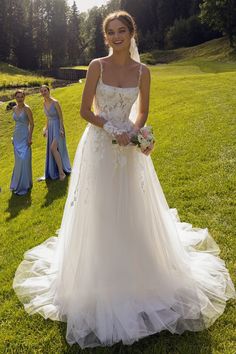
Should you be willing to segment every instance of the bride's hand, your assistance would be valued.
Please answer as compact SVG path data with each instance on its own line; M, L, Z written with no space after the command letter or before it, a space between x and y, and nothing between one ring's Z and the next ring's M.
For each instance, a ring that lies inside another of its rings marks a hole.
M130 136L126 133L125 132L117 135L115 135L115 138L117 142L120 146L125 146L129 144L130 142Z
M134 125L133 126L131 132L128 134L131 136L135 135L139 132L140 128Z

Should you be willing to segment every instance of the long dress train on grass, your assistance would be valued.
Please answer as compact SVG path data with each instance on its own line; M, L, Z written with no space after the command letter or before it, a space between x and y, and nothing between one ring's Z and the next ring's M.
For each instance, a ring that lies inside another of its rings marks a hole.
M112 144L110 136L101 128L88 124L78 146L74 161L69 190L61 226L58 237L51 237L43 243L25 253L25 259L18 267L14 281L14 289L29 314L40 313L43 317L67 322L67 340L70 344L77 342L82 347L109 346L121 340L125 344L131 344L141 338L163 330L181 334L184 330L199 331L210 326L223 312L228 299L235 296L235 290L224 262L218 256L220 250L206 229L198 229L178 219L177 211L169 208L153 166L151 158L144 155L134 146L122 147ZM130 110L139 93L139 87L119 88L104 84L101 75L97 87L94 105L96 113L111 121L118 127L130 129L132 125L129 119Z

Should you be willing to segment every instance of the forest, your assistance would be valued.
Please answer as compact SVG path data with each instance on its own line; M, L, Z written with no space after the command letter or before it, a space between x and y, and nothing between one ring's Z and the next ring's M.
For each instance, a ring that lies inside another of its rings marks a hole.
M181 47L190 47L224 35L228 36L231 46L235 46L236 28L236 0L116 0L109 0L105 6L91 8L88 12L79 13L75 1L71 7L66 0L0 0L0 61L7 62L22 68L33 70L57 68L62 66L85 65L93 58L106 55L107 51L104 44L102 29L103 18L110 12L120 9L124 9L133 15L137 23L138 31L138 46L141 53L147 52L153 49L173 49Z

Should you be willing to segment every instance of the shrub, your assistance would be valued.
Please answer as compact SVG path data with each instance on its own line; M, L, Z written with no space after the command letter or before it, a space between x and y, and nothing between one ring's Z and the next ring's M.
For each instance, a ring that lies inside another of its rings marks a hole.
M165 44L167 48L172 49L183 47L188 47L193 46L199 44L216 37L221 35L217 32L210 30L208 26L201 23L200 19L196 16L192 16L186 19L181 18L175 21L173 26L170 27L166 35L165 40Z

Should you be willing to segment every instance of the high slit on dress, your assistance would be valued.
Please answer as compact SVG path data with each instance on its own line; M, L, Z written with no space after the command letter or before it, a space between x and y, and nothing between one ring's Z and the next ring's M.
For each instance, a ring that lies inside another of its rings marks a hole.
M71 170L71 167L67 149L66 142L66 138L61 136L60 131L60 121L58 113L56 108L54 102L52 102L48 110L44 105L44 110L48 120L48 125L47 144L46 153L45 174L45 178L55 179L59 179L59 173L57 165L55 159L51 150L51 144L55 139L57 143L57 148L60 154L62 163L63 170L66 174L70 174Z

